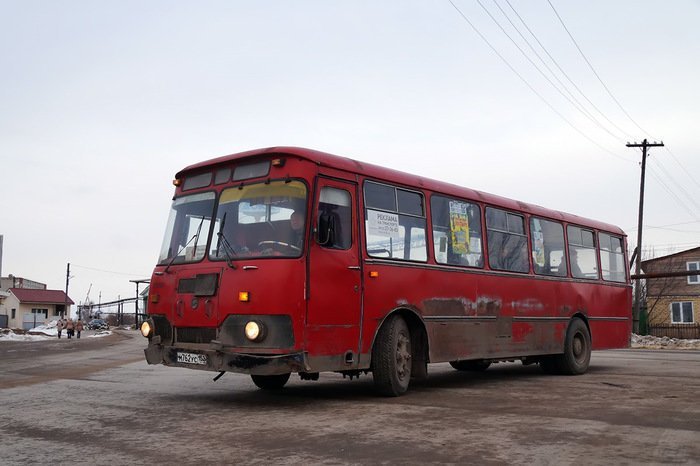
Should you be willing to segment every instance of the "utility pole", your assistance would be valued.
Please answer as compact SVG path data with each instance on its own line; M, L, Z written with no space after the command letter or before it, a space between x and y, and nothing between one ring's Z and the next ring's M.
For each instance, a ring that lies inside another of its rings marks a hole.
M663 142L657 143L658 142L650 143L645 139L640 143L627 143L626 147L642 147L642 153L640 190L638 220L638 232L637 239L635 269L635 275L639 276L641 273L641 264L643 217L645 178L647 151L648 147L664 147ZM633 330L635 333L639 332L640 304L640 279L636 277L635 284L635 290L633 314Z
M67 263L66 282L65 290L65 294L64 311L66 315L66 317L70 317L68 310L68 292L70 276L70 263Z

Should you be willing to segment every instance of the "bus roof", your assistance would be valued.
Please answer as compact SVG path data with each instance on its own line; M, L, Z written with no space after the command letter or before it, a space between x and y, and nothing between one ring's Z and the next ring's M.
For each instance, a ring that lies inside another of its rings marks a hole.
M480 202L494 206L562 221L626 236L623 230L614 225L543 207L468 188L415 175L384 167L310 149L295 147L280 146L259 149L228 155L208 160L188 166L176 174L177 179L186 172L195 171L207 167L226 164L236 160L264 155L289 155L308 160L320 166L337 169L383 181L399 184L403 186L430 190L434 192Z

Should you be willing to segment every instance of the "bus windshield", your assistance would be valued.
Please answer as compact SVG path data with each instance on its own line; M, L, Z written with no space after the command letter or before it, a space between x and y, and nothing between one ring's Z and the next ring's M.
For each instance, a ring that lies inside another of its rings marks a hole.
M206 251L206 246L215 200L215 193L207 192L180 197L173 201L164 239L159 258L159 264L173 264L198 261L203 259Z
M307 192L305 184L299 181L275 181L267 183L260 183L226 189L221 193L214 221L214 231L209 251L209 260L230 260L244 257L248 258L254 256L299 257L302 253L304 245Z

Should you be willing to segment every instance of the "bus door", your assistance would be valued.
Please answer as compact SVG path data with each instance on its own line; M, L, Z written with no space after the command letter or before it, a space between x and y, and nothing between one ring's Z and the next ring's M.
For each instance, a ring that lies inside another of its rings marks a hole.
M309 261L309 278L306 345L310 355L322 357L323 363L333 365L336 370L345 368L351 369L357 365L360 339L362 292L362 276L359 252L357 205L357 184L340 180L318 177L311 220L313 235L311 243Z

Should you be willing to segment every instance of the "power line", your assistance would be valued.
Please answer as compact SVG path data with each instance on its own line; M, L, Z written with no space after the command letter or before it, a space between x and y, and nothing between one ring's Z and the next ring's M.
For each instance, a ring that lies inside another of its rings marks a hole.
M650 133L646 131L635 121L614 96L607 86L603 81L595 69L581 49L559 14L550 0L547 1L577 49L591 70L608 94L620 109L635 126L644 134L650 135Z
M75 264L70 264L74 267L76 267L88 270L118 275L134 277L141 277L149 275L150 274L143 274L120 272L101 269L91 267L83 266Z
M520 73L508 62L478 29L455 4L452 0L448 0L449 2L462 18L472 29L503 62L536 96L574 130L590 142L605 152L612 156L630 163L632 161L615 153L601 145L583 132L574 125L546 100Z
M656 159L652 159L654 163L664 174L677 188L685 197L692 204L700 211L700 205L686 190L683 186L683 184L677 181L666 169L658 158L654 158Z
M491 14L479 0L476 0L479 4L494 22L529 62L549 83L563 97L575 108L593 123L612 137L617 140L621 139L619 135L613 134L609 129L602 125L598 119L593 116L573 94L568 88L558 77L513 22L508 15L495 0L493 2L520 37L539 60L568 95L568 96L556 85L552 82L546 74L528 57L526 53L506 31L502 26Z
M624 135L631 139L634 139L634 137L616 124L601 111L588 97L570 77L539 39L535 33L531 29L510 2L510 0L506 0L506 2L510 8L515 14L523 25L557 68L567 80L590 105L609 123Z
M698 218L693 210L689 208L687 204L676 194L672 191L664 181L655 173L651 166L650 173L667 193L676 200L679 205L693 218Z
M665 149L672 157L675 161L682 169L690 179L696 186L700 187L700 183L695 179L687 169L676 156L666 145Z

